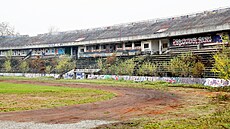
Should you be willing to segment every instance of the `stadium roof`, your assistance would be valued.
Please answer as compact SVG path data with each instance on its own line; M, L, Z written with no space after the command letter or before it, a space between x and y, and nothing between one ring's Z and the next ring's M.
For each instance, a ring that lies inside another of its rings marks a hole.
M51 45L55 46L55 44L59 44L61 46L65 46L72 45L70 43L77 45L82 45L85 43L91 44L92 43L108 42L121 41L135 40L157 38L161 38L182 35L200 33L225 30L230 30L230 8L225 8L227 9L222 9L202 12L204 13L199 13L177 17L173 17L164 19L158 19L146 21L123 24L118 25L99 28L80 30L69 31L63 32L41 34L33 37L26 36L6 37L0 37L0 49L15 47L18 48L28 48L32 46L36 46L37 47L42 45L47 47Z

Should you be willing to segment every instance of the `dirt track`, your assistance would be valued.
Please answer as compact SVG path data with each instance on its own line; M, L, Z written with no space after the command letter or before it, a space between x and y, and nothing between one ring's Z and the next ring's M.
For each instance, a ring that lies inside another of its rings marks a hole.
M9 80L6 82L21 83L30 83L42 85L60 86L77 87L81 87L99 89L109 91L117 94L117 96L111 100L101 102L97 102L89 104L84 104L65 107L56 108L52 109L46 109L30 111L17 112L5 113L0 113L0 120L14 121L21 122L29 122L31 121L41 123L74 123L78 122L82 120L126 120L137 117L142 116L153 116L157 114L161 114L174 109L180 104L179 100L180 96L174 93L175 94L165 91L134 88L111 87L105 86L98 86L86 84L80 84L48 83L44 82L24 81Z

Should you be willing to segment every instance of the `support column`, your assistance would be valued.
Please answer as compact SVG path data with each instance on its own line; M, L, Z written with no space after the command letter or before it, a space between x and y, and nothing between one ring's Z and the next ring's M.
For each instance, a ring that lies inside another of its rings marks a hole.
M122 44L123 48L122 46L123 50L125 50L125 43Z
M99 52L101 52L102 45L100 43L99 48Z
M84 51L85 53L87 51L86 47L88 46L84 46Z
M163 41L159 40L159 54L162 54L162 42Z
M135 48L135 45L133 41L132 43L132 50L136 49Z
M71 47L71 54L70 52L72 58L73 56L73 47Z

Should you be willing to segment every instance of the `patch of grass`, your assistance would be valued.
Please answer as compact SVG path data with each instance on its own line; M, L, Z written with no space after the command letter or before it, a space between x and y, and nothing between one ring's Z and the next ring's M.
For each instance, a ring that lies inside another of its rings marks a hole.
M199 84L179 84L181 83L172 84L168 82L160 81L151 82L147 81L143 82L138 82L122 80L115 80L111 79L99 80L94 79L92 80L85 79L75 80L63 80L65 79L60 80L56 80L53 78L42 77L36 78L15 77L0 77L0 80L13 80L11 79L18 80L34 80L42 82L51 82L68 83L81 83L92 84L96 84L108 86L115 86L128 87L139 88L158 89L162 89L166 90L169 87L177 87L188 88L205 89L214 92L221 92L219 91L226 92L230 92L230 86L222 87L214 87L206 86Z
M212 97L212 98L211 102L214 103L219 103L226 102L230 100L230 94L224 93L220 92L222 93L219 93Z
M90 103L98 101L107 100L112 98L116 95L105 91L83 88L72 88L64 87L46 86L42 86L30 84L15 84L0 82L0 112L18 111L25 110L31 110L38 109L51 108L55 107L72 105L77 104Z
M230 120L229 118L230 114L230 110L225 108L226 109L221 110L217 115L215 111L213 114L195 118L179 119L173 119L161 121L149 122L146 124L142 125L143 128L148 129L156 128L173 129L171 128L180 129L198 129L196 128L205 129L209 129L228 128L229 126ZM228 108L230 108L229 105Z
M230 125L230 105L221 108L221 111L214 110L216 111L212 113L207 115L203 115L195 117L180 118L179 116L177 117L172 118L170 117L166 119L163 120L150 118L141 118L124 122L113 123L113 124L99 126L98 129L105 129L109 128L116 129L134 129L138 128L149 129L229 129ZM217 108L221 107L220 106L216 107Z

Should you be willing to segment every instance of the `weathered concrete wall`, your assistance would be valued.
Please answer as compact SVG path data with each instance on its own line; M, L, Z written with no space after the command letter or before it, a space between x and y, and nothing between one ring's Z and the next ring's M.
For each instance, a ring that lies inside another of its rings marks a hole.
M58 74L47 74L33 73L0 73L0 76L11 76L9 77L14 76L20 77L24 76L28 78L44 77L56 77L60 75Z
M172 83L191 84L201 84L206 86L217 87L230 86L230 80L219 79L213 78L191 78L173 77L154 77L136 76L126 76L108 75L88 75L88 79L106 79L123 80L127 80L139 82L146 81L152 81L150 82L159 81L163 81ZM0 73L0 76L24 76L29 78L44 77L53 77L55 78L59 76L59 74L44 74L28 73L22 74L24 73ZM71 79L73 78L73 74L69 73L66 73L64 76L65 79ZM78 79L82 79L85 77L80 77L80 75Z
M89 74L88 79L106 79L123 80L127 80L139 82L146 81L164 81L172 83L192 84L201 84L206 86L217 87L230 86L230 80L219 79L213 78L191 78L173 77L153 77L135 76L125 76L107 75L90 75Z

